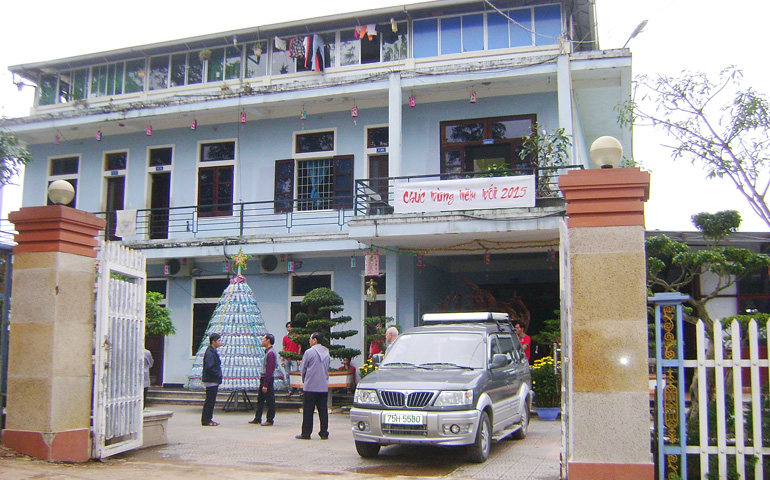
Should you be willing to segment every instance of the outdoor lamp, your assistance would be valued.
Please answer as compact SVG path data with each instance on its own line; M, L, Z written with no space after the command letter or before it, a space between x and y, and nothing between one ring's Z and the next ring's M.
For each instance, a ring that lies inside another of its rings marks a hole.
M67 180L56 180L49 185L48 190L48 198L55 204L65 205L70 203L73 199L75 195L74 187Z
M594 141L591 146L589 154L592 162L601 168L612 168L616 166L622 157L623 151L621 143L613 137L609 136L602 136Z

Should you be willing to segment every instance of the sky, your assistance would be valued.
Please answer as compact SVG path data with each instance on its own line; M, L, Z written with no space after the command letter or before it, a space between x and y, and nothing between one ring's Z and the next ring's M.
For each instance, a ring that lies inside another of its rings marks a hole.
M0 45L0 116L15 117L27 115L33 102L33 88L17 90L7 66L22 64L274 23L409 3L403 1L295 0L286 6L279 3L235 0L203 7L201 3L137 0L118 2L99 0L70 0L65 5L58 1L43 0L34 2L5 2L0 26L5 36ZM599 42L602 49L622 48L640 21L649 20L644 30L628 42L633 58L632 75L678 75L683 71L702 71L714 76L725 67L735 65L745 73L741 89L751 87L764 94L769 94L770 67L759 54L770 13L770 2L751 0L718 1L713 0L596 0ZM727 180L706 180L704 170L683 159L672 162L669 150L663 147L668 138L648 127L639 127L634 130L633 158L651 173L650 197L645 207L647 230L693 231L691 216L702 211L739 210L743 218L742 232L767 232L767 227L751 209L733 184ZM3 193L1 219L20 206L20 188L10 187Z

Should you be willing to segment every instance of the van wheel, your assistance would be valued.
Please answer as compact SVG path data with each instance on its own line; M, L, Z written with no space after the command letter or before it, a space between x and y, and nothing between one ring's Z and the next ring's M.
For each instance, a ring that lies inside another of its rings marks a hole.
M355 445L357 452L361 457L366 458L373 458L377 456L380 450L380 446L378 443L355 441Z
M522 406L521 413L521 425L519 429L508 437L517 440L521 440L525 439L527 434L528 426L530 419L528 402L525 401Z
M491 425L487 412L482 412L477 431L476 438L474 444L470 445L468 449L468 456L470 461L476 463L483 463L488 459L491 445Z

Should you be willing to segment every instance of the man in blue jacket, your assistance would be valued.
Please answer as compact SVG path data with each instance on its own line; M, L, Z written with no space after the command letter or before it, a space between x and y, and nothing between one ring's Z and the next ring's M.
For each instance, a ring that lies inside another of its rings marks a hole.
M275 339L273 335L268 333L263 338L262 345L265 349L265 355L260 374L260 388L258 392L257 406L255 416L253 420L249 421L250 424L259 424L262 426L272 426L274 422L275 412L276 411L274 389L274 374L277 364L277 356L273 348ZM267 403L267 414L266 421L262 423L262 414L265 403Z
M322 345L323 338L321 333L315 331L310 338L310 347L303 355L301 366L301 374L303 382L303 414L302 433L296 436L297 439L310 440L312 431L314 410L318 410L320 425L319 435L322 440L328 439L328 391L330 358L328 349Z
M213 414L218 388L222 381L221 362L217 350L221 345L221 336L217 333L211 333L209 336L210 344L207 348L203 359L202 382L206 389L206 395L202 413L201 421L203 426L216 426L220 424L212 420Z

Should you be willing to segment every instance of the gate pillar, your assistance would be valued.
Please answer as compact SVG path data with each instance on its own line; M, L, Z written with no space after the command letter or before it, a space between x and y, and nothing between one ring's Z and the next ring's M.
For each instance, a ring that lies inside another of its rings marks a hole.
M563 363L565 393L563 413L563 454L569 479L654 479L654 468L650 443L650 412L649 408L646 267L644 244L644 203L648 198L650 175L636 168L572 170L559 178L559 184L567 203L567 219L561 226L561 256L563 263L561 276Z
M94 237L105 227L105 221L89 213L59 205L39 207L26 207L10 214L9 218L18 232L14 249L14 284L10 322L6 428L2 433L3 445L25 454L49 461L85 462L90 459L90 423L92 386L92 359L94 323L95 248L98 244Z

